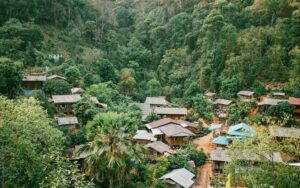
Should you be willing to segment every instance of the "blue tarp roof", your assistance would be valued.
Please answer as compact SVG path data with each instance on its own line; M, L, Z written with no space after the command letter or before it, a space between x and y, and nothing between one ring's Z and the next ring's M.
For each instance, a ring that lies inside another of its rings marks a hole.
M216 137L215 139L213 139L212 143L217 144L224 145L228 145L229 143L229 141L227 137L225 136L220 136Z
M209 128L209 130L212 130L221 128L222 124L211 124Z
M34 90L30 89L23 89L24 94L28 96L32 95Z
M228 132L226 132L230 135L235 136L247 136L251 137L255 135L255 132L253 128L252 128L248 125L244 123L242 123L232 126L230 126Z

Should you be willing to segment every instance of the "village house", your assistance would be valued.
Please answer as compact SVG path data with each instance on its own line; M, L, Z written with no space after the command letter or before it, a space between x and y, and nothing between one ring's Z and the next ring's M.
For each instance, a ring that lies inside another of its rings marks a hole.
M213 137L215 137L221 134L221 129L223 125L223 124L216 123L212 123L209 127L209 130L212 131Z
M289 96L289 101L288 99L289 104L296 106L295 107L294 111L292 111L296 114L300 114L300 98L290 97Z
M76 129L77 124L78 126L78 121L77 117L59 117L58 119L57 117L58 126L61 127L68 127L70 129Z
M217 94L212 92L208 92L204 94L203 97L204 98L212 101L213 100L215 99L216 95Z
M151 122L145 125L148 130L152 130L150 131L159 139L157 140L162 140L163 138L163 134L160 130L159 127L169 124L173 124L180 125L182 127L191 131L194 131L197 127L196 125L190 122L183 120L174 120L169 118L165 118L155 121Z
M259 109L259 110L263 112L263 111L267 111L271 106L278 105L278 103L283 102L288 102L288 100L279 99L269 98L265 98L264 100L258 103Z
M50 75L52 76L48 76L47 79L48 80L66 80L66 78L62 76L56 75Z
M252 101L254 98L254 92L250 91L241 91L237 93L238 97L243 101L248 102Z
M169 118L177 120L182 119L186 119L187 111L187 109L185 108L180 108L164 107L157 107L154 109L154 113L158 114L161 118Z
M43 85L46 80L46 76L40 75L29 75L25 76L22 80L22 86L25 90L29 92L33 90L42 89Z
M134 140L139 144L144 145L157 140L153 134L148 132L145 130L137 130L136 134L133 136L133 140Z
M217 145L217 147L223 147L229 145L232 141L232 139L235 139L243 137L251 137L255 136L255 132L253 128L248 125L244 123L241 123L236 125L230 126L226 134L227 135L222 135L217 137L212 140L212 143Z
M148 149L149 153L149 157L152 159L154 159L158 157L165 156L170 156L168 155L172 154L176 152L173 150L171 150L170 146L169 146L161 141L154 141L156 142L152 142L145 145L144 148Z
M79 167L82 171L84 170L86 166L84 160L92 154L93 150L86 148L88 149L83 148L86 146L82 145L76 145L74 149L73 150L72 156L71 159L73 161L77 161L79 165Z
M210 160L211 160L213 164L212 166L214 175L223 175L225 163L230 162L231 160L230 156L225 152L227 151L221 148L216 148L216 149L211 151L210 154ZM243 154L243 152L241 151L238 157L241 159L239 160L248 161L255 161L258 163L262 160L267 160L271 162L281 163L283 162L281 156L279 152L275 152L271 155L266 155L262 158L259 156L255 154L251 155Z
M183 146L189 143L195 135L195 134L179 125L171 123L172 124L169 124L159 127L159 130L162 132L163 136L163 141L165 141L171 148Z
M278 99L284 99L286 96L287 95L283 92L272 92L272 94L271 94L273 98Z
M181 169L176 169L166 174L159 179L167 180L166 181L168 185L168 188L190 188L194 183L193 179L195 176L194 174L184 168L179 168Z
M215 105L216 112L215 110L217 116L220 118L227 118L228 116L228 109L230 105L233 101L225 99L217 99L216 102L215 100L213 104Z
M56 108L56 112L61 113L72 114L73 112L73 104L77 103L81 98L81 96L77 94L75 95L53 95L52 98L54 105L55 103Z
M293 128L277 127L271 127L269 129L270 131L270 135L273 137L277 138L279 140L283 140L287 138L293 138L300 139L300 128Z
M129 106L137 106L140 110L141 108L142 116L142 121L145 121L147 117L148 116L149 116L152 111L153 113L153 109L149 106L151 105L147 103L130 103Z
M161 96L159 97L147 97L145 101L145 103L150 104L150 106L151 108L158 107L166 106L170 104L171 103L167 101L166 98L167 97Z

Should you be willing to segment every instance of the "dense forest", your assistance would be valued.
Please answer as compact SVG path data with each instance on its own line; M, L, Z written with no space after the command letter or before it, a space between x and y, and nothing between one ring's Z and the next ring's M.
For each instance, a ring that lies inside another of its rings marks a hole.
M296 0L67 0L63 1L57 0L1 0L0 9L0 161L8 161L1 164L1 188L28 187L165 187L165 183L158 179L164 172L181 167L189 168L185 161L193 160L201 166L205 158L202 151L197 151L191 146L180 151L177 157L160 158L156 163L148 163L143 159L141 147L132 144L129 138L141 125L141 115L135 107L128 107L129 102L143 102L147 96L166 96L174 107L183 106L189 109L188 120L196 121L200 118L211 122L213 117L209 112L212 108L212 103L199 97L205 92L214 92L226 99L237 99L236 93L241 90L252 90L261 97L271 90L280 90L294 97L300 97L300 2ZM74 134L67 129L58 129L54 120L55 106L48 100L48 96L68 94L73 87L83 88L85 93L81 101L74 105L74 111L80 122L80 130ZM79 174L80 169L65 155L66 149L86 142L99 156L93 156L86 162L87 170L85 175ZM30 98L21 86L23 77L32 73L39 73L64 76L67 80L47 80L42 89L35 91ZM281 182L295 182L290 187L297 186L298 171L283 168L273 175L271 167L264 176L275 176L277 180L261 179L251 182L256 188L263 184L277 186L280 178L279 171L284 175L293 174ZM232 114L228 121L233 123L246 119L251 107L244 104L237 104L228 112ZM290 127L292 123L300 126L299 121L291 118L287 120L286 114L275 108L267 114L280 117L280 123ZM108 105L109 109L99 109L89 101L89 96L96 96L99 101ZM132 157L139 161L136 174L131 172ZM255 116L260 122L269 123L268 119L261 116ZM147 122L159 119L154 113L148 117ZM292 110L283 104L282 108L287 112ZM208 129L202 128L200 132L207 134Z

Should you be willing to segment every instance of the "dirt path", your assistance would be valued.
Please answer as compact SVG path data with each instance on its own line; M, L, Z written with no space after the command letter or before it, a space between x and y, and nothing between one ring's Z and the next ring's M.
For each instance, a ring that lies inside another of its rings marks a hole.
M192 187L197 188L210 188L210 178L212 175L212 166L211 162L207 161L204 165L197 169L198 172L197 173L196 184ZM196 145L197 149L203 149L203 150L207 157L208 157L208 155L209 151L213 150L215 147L211 142L212 137L212 133L209 134L203 137L198 138L193 141L194 145Z

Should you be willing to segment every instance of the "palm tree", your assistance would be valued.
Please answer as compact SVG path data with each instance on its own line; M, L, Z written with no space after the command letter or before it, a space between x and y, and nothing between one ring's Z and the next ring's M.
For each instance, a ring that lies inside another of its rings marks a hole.
M131 137L127 132L128 130L122 126L124 122L123 121L124 114L110 113L97 115L87 126L88 130L88 139L93 139L88 145L89 150L93 152L86 158L87 169L86 170L87 174L92 177L98 182L104 185L109 185L110 188L115 187L119 187L124 184L130 180L130 172L132 169L132 163L139 160L141 156L142 152L141 146L134 145L130 139Z

